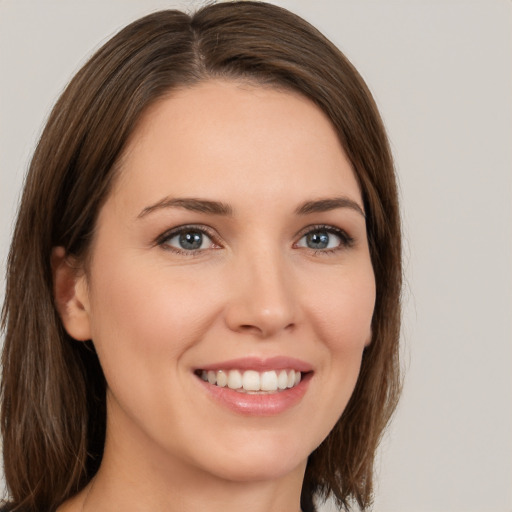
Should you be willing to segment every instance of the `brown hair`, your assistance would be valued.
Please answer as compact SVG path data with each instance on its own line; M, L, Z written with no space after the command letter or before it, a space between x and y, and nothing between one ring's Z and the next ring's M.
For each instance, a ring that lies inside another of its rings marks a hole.
M2 319L4 337L1 423L6 477L11 510L33 512L53 509L84 487L96 472L101 461L105 432L105 380L91 342L75 342L64 330L54 305L50 258L52 247L63 246L68 254L85 258L98 213L110 190L120 156L143 111L169 91L215 77L242 80L295 90L314 101L329 117L352 164L361 187L367 216L367 231L377 287L372 343L365 349L360 376L351 400L329 436L309 457L302 493L302 510L314 510L313 497L333 495L343 509L356 502L364 510L371 502L374 455L381 435L395 407L400 388L398 354L401 278L401 242L397 192L392 159L383 125L367 86L345 56L310 24L282 8L263 3L246 1L209 5L191 16L172 10L154 13L130 24L104 45L75 76L53 109L37 147L27 177L8 261L6 294Z

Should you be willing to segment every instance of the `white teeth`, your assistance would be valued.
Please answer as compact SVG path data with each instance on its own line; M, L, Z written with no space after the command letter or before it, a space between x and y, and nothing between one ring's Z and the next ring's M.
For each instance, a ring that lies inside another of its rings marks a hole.
M242 392L260 392L258 391L273 392L280 391L294 387L300 383L301 379L301 372L292 369L286 370L285 369L260 372L253 370L239 371L241 370L217 370L201 371L201 379L210 384L221 387L225 387Z
M244 372L242 377L243 389L247 391L260 391L260 377L259 373L255 371L250 370Z
M296 371L292 370L288 373L287 380L287 388L290 388L294 386L295 376L295 372Z
M288 378L287 372L285 370L281 370L279 373L277 378L278 382L278 388L282 390L286 389L287 388Z
M228 380L227 384L230 389L238 389L242 387L243 383L242 378L242 373L237 370L231 370L228 374Z
M266 391L277 391L277 375L275 371L266 371L261 374L260 382L261 390Z
M217 372L217 380L216 385L220 387L226 387L228 383L228 375L223 371L221 370Z

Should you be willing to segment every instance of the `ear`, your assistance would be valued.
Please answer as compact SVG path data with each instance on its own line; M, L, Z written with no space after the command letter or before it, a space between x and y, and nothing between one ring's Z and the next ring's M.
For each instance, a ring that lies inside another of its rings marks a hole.
M55 304L65 329L71 337L77 340L83 341L91 339L88 290L85 273L80 269L73 265L73 259L67 256L64 247L55 247L52 251L51 261L53 277L53 288Z

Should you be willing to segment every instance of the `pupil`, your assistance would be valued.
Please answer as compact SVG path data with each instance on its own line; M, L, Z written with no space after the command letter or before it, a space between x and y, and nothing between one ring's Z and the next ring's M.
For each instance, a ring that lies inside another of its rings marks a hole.
M179 240L181 247L188 250L192 250L199 249L202 244L202 234L199 232L187 232L180 235Z
M320 233L312 233L307 236L307 241L308 247L315 249L323 249L327 247L329 242L329 236L326 232Z

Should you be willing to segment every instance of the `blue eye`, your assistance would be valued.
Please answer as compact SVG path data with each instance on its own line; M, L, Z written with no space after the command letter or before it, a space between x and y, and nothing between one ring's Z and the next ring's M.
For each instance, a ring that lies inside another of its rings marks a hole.
M332 247L332 237L329 233L325 232L313 232L315 233L310 233L305 236L306 240L306 244L309 248L316 249L324 249Z
M159 244L179 252L191 252L203 250L210 248L214 245L212 239L203 230L189 227L186 227L176 230L161 237Z
M317 251L342 249L341 248L350 246L353 241L346 233L338 229L331 227L320 227L311 230L301 237L297 244L298 247L305 247Z

